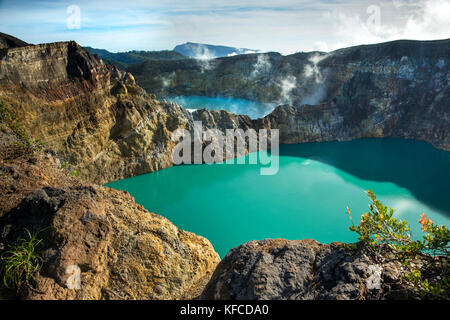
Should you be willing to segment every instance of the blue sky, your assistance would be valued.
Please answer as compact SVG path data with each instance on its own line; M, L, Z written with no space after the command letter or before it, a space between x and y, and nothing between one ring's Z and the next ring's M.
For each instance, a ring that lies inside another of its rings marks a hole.
M85 46L107 49L111 51L172 49L176 45L187 41L243 47L268 51L277 51L285 54L300 51L320 50L328 51L347 46L380 42L398 39L416 39L425 40L450 38L450 0L265 0L168 0L164 1L124 0L99 1L93 0L50 0L42 1L0 0L0 31L13 35L31 43L37 43L74 40ZM75 4L76 11L67 10ZM76 12L79 8L79 21Z

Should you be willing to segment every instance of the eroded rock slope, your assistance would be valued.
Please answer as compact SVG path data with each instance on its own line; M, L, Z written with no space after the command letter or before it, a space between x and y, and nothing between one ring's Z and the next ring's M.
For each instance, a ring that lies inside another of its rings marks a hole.
M21 141L1 122L0 135L0 247L1 252L21 238L27 238L27 230L44 241L39 251L43 259L42 266L29 285L21 287L16 297L28 299L170 299L193 298L200 292L211 275L220 259L207 239L179 229L164 217L149 212L136 202L128 193L82 182L61 168L61 162L50 152L40 152L21 154L21 150L13 151ZM70 285L78 271L81 281L79 289Z

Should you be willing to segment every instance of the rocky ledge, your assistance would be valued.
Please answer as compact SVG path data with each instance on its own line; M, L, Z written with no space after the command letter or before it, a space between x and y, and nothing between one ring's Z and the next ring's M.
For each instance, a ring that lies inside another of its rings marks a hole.
M96 185L81 182L62 169L60 161L51 153L43 152L11 157L11 151L21 142L2 124L0 135L0 251L4 250L7 246L26 236L26 229L45 241L42 250L43 264L29 286L23 286L16 296L7 291L3 292L4 298L47 299L189 299L199 295L220 259L207 239L179 229L164 217L148 212L127 193ZM82 282L79 288L68 285L74 273L78 272Z
M314 299L325 300L356 300L403 299L408 298L408 285L403 281L401 265L388 260L389 255L382 261L375 261L367 250L360 244L354 250L349 250L344 243L321 244L313 240L303 240L293 241L278 239L270 240L252 241L230 250L226 256L219 264L210 282L203 293L200 299L241 300L310 300Z

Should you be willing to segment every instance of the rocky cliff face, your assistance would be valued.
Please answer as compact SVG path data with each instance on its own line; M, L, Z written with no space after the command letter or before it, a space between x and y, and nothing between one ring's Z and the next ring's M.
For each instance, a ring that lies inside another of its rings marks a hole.
M66 42L10 49L0 63L0 98L6 106L10 106L34 137L38 137L47 143L48 148L56 151L60 157L76 166L81 176L95 182L102 183L164 168L171 164L169 132L186 124L185 116L188 112L178 107L159 102L152 96L148 96L141 87L136 86L132 75L120 71L114 67L104 64L102 60L83 49L73 42Z
M151 64L143 64L130 69L145 89L163 96L178 95L228 96L286 105L259 122L260 126L268 126L281 129L281 143L296 143L308 141L343 140L364 137L396 137L426 141L439 148L450 150L449 123L450 68L449 64L450 40L436 41L400 41L342 49L328 54L316 52L284 56L274 53L247 55L203 61L158 62ZM311 106L301 107L306 104Z
M133 76L107 64L73 42L64 42L9 49L6 55L0 62L0 100L17 114L18 118L34 137L42 139L48 148L55 151L62 160L67 161L79 172L80 177L92 182L104 183L162 169L173 165L172 151L175 144L172 140L172 131L184 128L192 132L194 120L202 120L205 128L218 128L222 130L237 128L249 128L254 126L247 116L234 115L228 112L211 112L207 110L200 110L192 114L179 106L158 101L154 95L149 95L140 87L136 85Z
M20 141L0 121L0 160L0 251L26 235L26 229L45 241L41 253L43 260L42 266L29 285L22 287L18 294L19 298L34 299L193 299L202 290L220 259L208 240L177 228L169 220L143 209L128 193L78 181L62 169L60 161L52 153L42 152L11 157L11 152ZM77 280L76 275L80 276L81 283L76 287Z
M167 93L186 94L226 94L265 101L285 101L290 103L280 107L263 119L255 120L225 112L201 110L191 114L179 106L159 101L136 84L132 75L108 65L73 42L68 42L10 48L0 62L0 99L14 110L33 136L40 138L63 159L73 164L82 177L94 182L102 183L166 168L173 164L171 155L174 144L171 139L173 130L184 128L192 131L193 121L201 119L205 128L231 129L236 128L280 128L280 143L294 143L335 140L347 140L364 137L396 137L423 140L445 150L450 150L449 117L449 66L448 61L449 40L426 42L398 42L345 49L326 55L319 53L301 53L284 57L278 54L248 55L212 60L203 72L195 60L161 62L173 65L177 77L167 89ZM165 71L157 70L160 62L152 62L158 77L166 75ZM323 101L314 105L304 105L303 102L316 102Z
M343 243L333 243L329 245L324 245L312 240L289 241L280 239L272 240L252 241L230 250L218 266L210 282L201 296L202 299L239 300L355 300L399 299L408 297L408 286L402 280L402 269L398 263L391 262L387 259L383 261L375 261L362 245L353 250L346 249Z
M132 76L108 65L73 42L66 42L8 49L0 63L0 99L5 107L16 114L17 118L32 135L45 141L47 152L17 158L12 151L20 140L2 123L0 150L1 160L0 170L2 194L0 216L1 250L24 235L25 229L39 233L45 241L43 266L30 289L24 289L18 293L20 297L32 299L170 299L191 298L199 294L220 259L208 240L177 228L167 219L147 211L135 202L129 194L82 182L68 176L61 168L63 162L69 161L84 179L101 183L160 169L171 165L171 150L170 131L186 125L188 112L179 107L159 102L136 85ZM67 283L74 272L81 272L81 290L71 289Z
M312 106L308 105L300 106L284 106L276 108L271 114L262 119L254 121L256 128L280 128L280 142L286 144L307 142L330 141L342 141L363 138L377 138L392 137L418 140L427 142L440 149L450 150L450 136L449 132L450 122L448 100L443 100L429 108L414 111L395 106L383 107L372 106L365 109L356 104L345 108L337 102L330 102Z
M375 89L388 90L391 95L396 95L396 87L391 87L392 82L396 81L399 87L418 87L434 86L436 90L441 90L443 81L448 80L448 57L450 49L450 39L437 41L411 41L405 40L347 48L328 53L320 52L302 52L285 56L273 52L257 54L251 54L207 60L163 61L148 62L131 66L130 70L138 81L147 91L162 96L191 95L228 96L278 104L304 103L309 104L333 99L341 93L347 81L364 72L378 77L379 81L374 84L359 78L368 87Z

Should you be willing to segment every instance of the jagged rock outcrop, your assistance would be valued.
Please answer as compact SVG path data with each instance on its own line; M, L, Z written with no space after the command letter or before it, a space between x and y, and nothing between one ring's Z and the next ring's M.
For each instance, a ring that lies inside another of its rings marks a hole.
M402 270L400 264L388 260L376 262L360 243L355 250L348 250L343 243L333 243L329 245L324 245L312 240L301 240L293 241L278 239L269 239L260 241L252 241L230 250L226 256L220 263L201 297L202 299L241 300L309 300L313 299L328 300L373 300L394 298L399 299L408 298L408 285L402 282Z
M135 202L128 193L81 182L62 169L60 161L51 153L43 152L11 157L7 151L17 147L18 141L5 125L0 132L0 192L0 251L26 235L26 229L45 241L42 250L43 264L29 286L22 287L18 294L19 298L34 299L191 299L202 290L220 259L208 240L192 233L180 230L164 217L149 212ZM81 287L77 290L67 284L76 269L80 271Z
M60 157L76 166L80 176L98 183L102 183L157 170L171 165L171 144L169 132L186 125L186 116L191 116L188 112L176 106L160 102L153 96L147 95L142 88L136 86L133 76L108 65L73 42L65 42L9 49L6 55L0 62L0 100L16 113L17 117L32 134L46 142L48 148L55 150Z
M157 100L154 95L149 95L136 84L133 76L114 67L103 63L101 59L82 48L74 42L62 42L9 49L6 55L0 62L0 99L18 118L30 132L32 136L43 140L48 148L54 150L60 158L70 163L78 172L80 177L92 182L104 183L162 169L173 165L172 152L176 142L172 141L172 132L179 129L193 130L193 121L198 120L203 121L204 128L218 128L222 130L237 128L249 128L254 125L247 116L235 115L225 111L213 112L202 110L191 113L179 106Z

